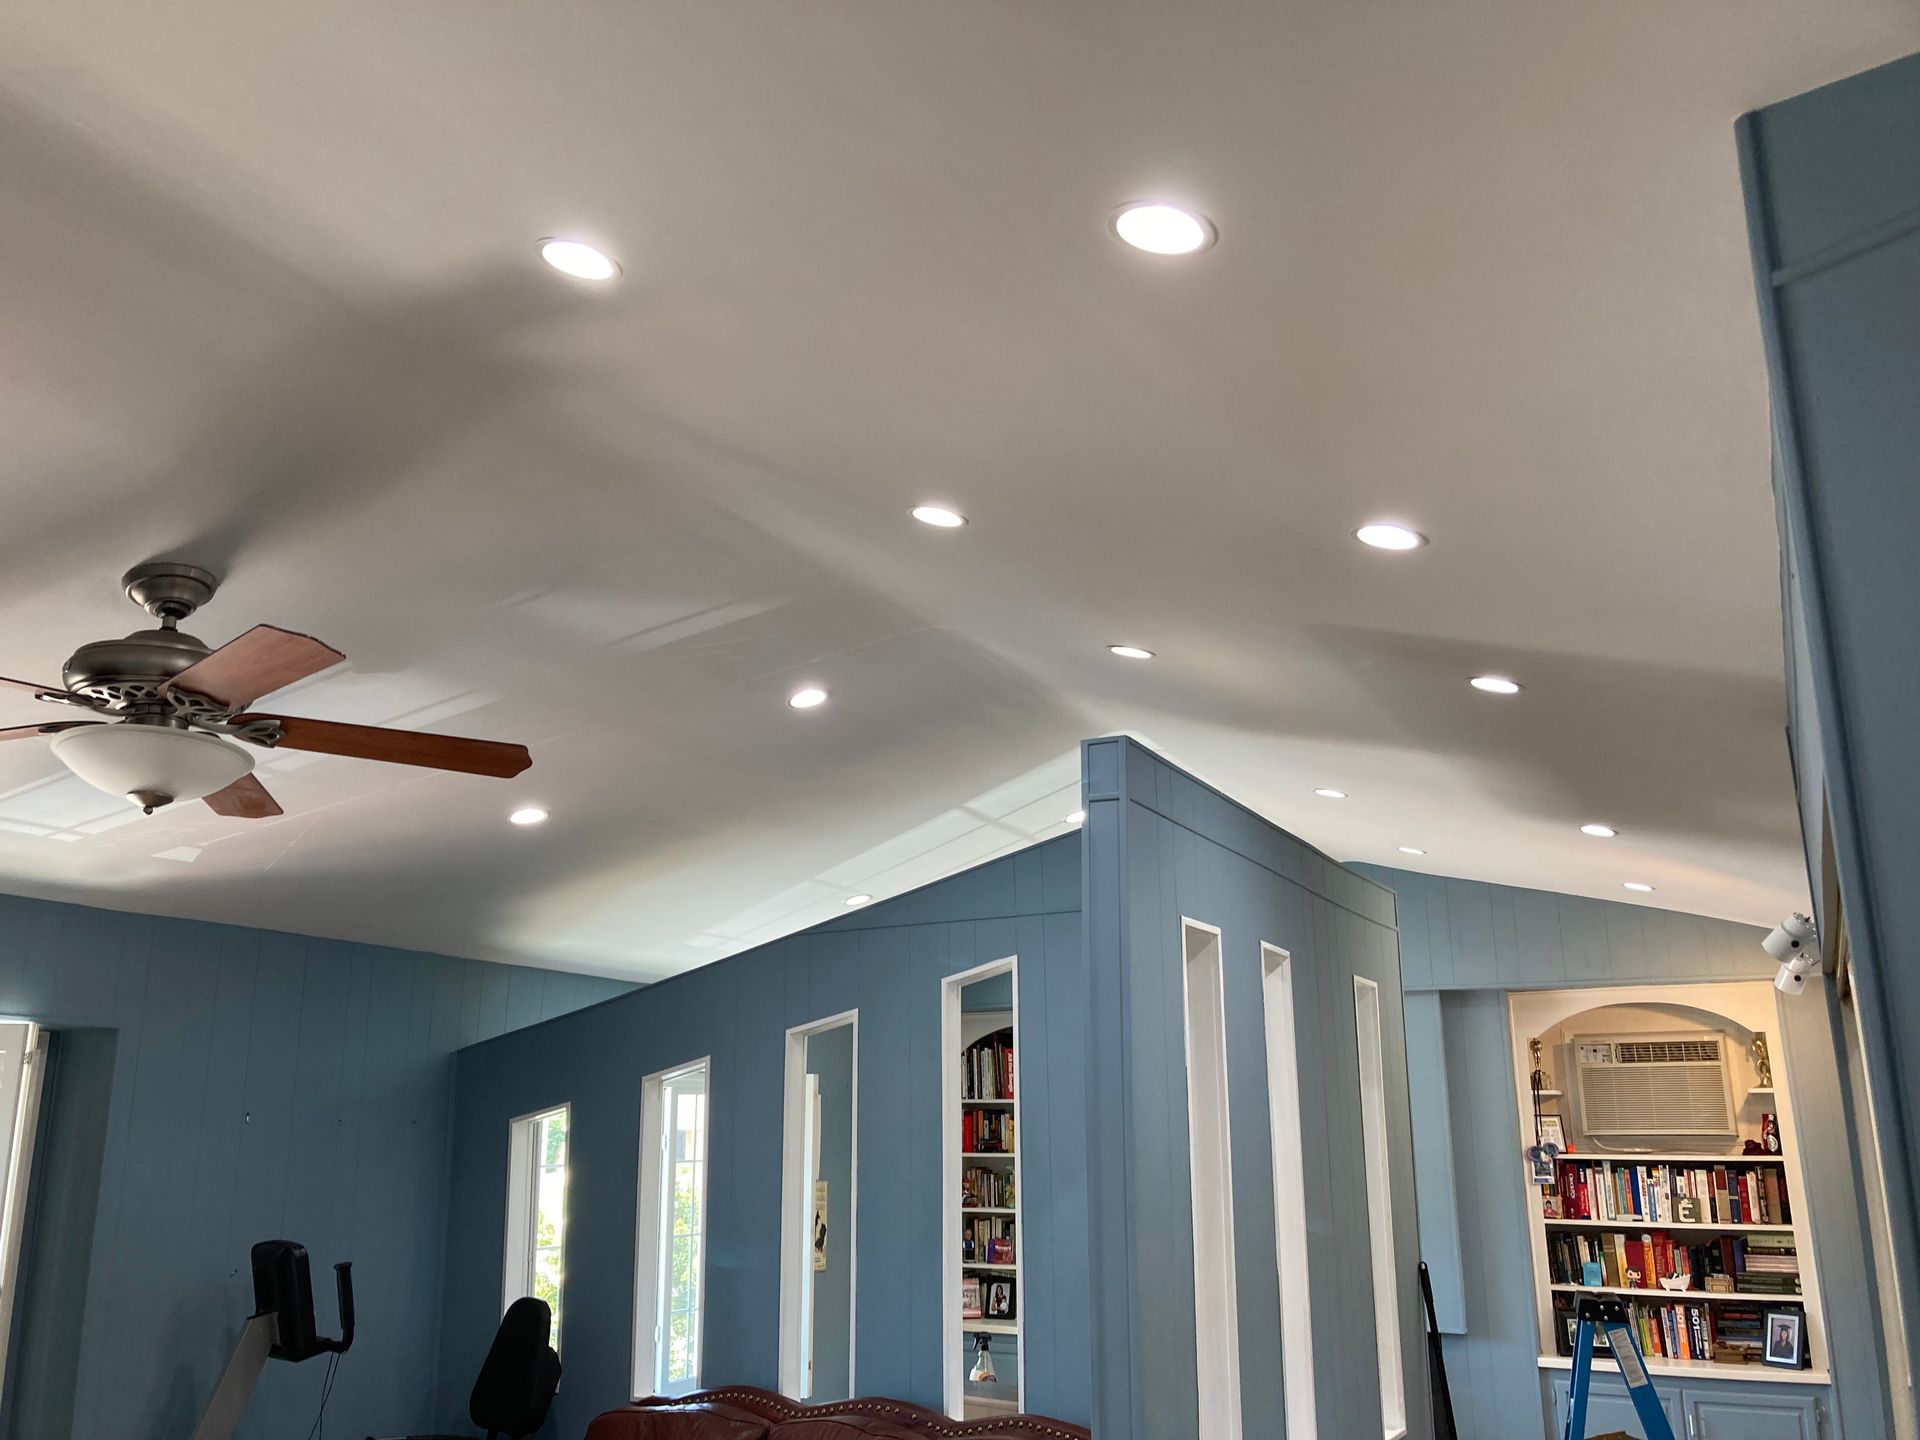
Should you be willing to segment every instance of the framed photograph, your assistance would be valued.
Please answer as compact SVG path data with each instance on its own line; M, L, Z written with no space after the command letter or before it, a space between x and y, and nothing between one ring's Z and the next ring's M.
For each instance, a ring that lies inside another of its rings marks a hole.
M982 1317L982 1289L980 1280L975 1276L963 1277L961 1284L961 1308L962 1318L975 1319Z
M1542 1114L1538 1121L1540 1144L1553 1146L1559 1154L1565 1154L1567 1150L1563 1118L1557 1114Z
M988 1318L1011 1318L1013 1311L1013 1289L1012 1282L1007 1280L994 1280L987 1285L985 1312Z
M1802 1369L1804 1312L1796 1310L1766 1311L1765 1318L1763 1361L1767 1365L1793 1369Z

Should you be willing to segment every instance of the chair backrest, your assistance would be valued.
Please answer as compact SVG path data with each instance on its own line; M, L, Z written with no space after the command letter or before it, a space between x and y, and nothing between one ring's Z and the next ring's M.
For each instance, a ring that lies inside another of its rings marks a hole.
M561 1374L560 1360L550 1345L551 1311L547 1303L532 1296L515 1300L503 1317L471 1393L469 1411L472 1422L490 1434L500 1434L517 1440L537 1430L545 1420Z

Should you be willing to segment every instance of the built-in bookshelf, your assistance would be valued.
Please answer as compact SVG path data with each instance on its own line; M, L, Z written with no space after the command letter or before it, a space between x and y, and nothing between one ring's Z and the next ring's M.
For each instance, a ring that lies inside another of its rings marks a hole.
M1022 1386L1022 1335L1019 1086L1016 1038L1018 999L1011 963L951 980L943 1027L948 1046L946 1172L951 1189L945 1224L948 1369L946 1409L956 1419L985 1418L1018 1410ZM990 1375L982 1379L982 1345L990 1347Z
M1760 1083L1756 1070L1766 1054L1751 1047L1754 1034L1779 1033L1771 986L1684 987L1699 994L1685 1001L1676 987L1645 996L1594 991L1511 998L1523 1146L1535 1144L1536 1134L1567 1142L1542 1175L1529 1178L1544 1369L1568 1363L1581 1297L1601 1294L1624 1303L1648 1366L1656 1373L1707 1377L1825 1380L1825 1352L1812 1270L1813 1254L1784 1084ZM1733 1132L1718 1150L1719 1136L1590 1136L1581 1131L1580 1091L1570 1049L1572 1037L1635 1031L1634 1006L1645 1007L1645 1030L1677 1030L1674 1001L1693 1005L1692 1016L1727 1015L1725 1081ZM1803 1339L1799 1371L1762 1366L1770 1317L1792 1316ZM1534 1069L1571 1077L1565 1087L1530 1084ZM1669 1148L1631 1146L1639 1139L1681 1141ZM1527 1043L1538 1036L1546 1041L1537 1053Z

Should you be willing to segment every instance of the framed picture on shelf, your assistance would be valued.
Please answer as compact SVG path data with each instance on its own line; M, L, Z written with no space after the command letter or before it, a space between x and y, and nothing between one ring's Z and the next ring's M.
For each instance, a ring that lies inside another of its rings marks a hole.
M1553 1146L1558 1154L1563 1154L1567 1151L1563 1118L1557 1114L1543 1114L1538 1118L1539 1143Z
M987 1287L985 1313L988 1318L1010 1318L1013 1314L1013 1283L1007 1280L994 1280Z
M981 1283L978 1277L968 1276L961 1280L961 1311L963 1319L977 1319L983 1316Z
M1766 1311L1765 1318L1765 1342L1762 1359L1766 1365L1798 1370L1802 1367L1804 1313L1796 1310Z

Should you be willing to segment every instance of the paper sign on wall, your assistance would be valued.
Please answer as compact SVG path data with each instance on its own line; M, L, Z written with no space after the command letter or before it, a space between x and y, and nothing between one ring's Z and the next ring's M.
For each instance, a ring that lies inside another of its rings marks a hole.
M811 1235L812 1269L817 1272L827 1269L827 1243L828 1181L818 1179L813 1186L813 1214Z

